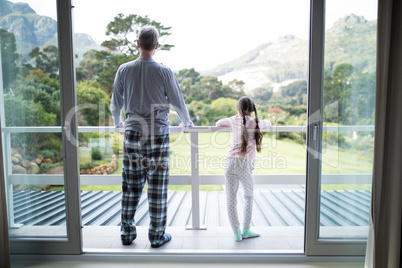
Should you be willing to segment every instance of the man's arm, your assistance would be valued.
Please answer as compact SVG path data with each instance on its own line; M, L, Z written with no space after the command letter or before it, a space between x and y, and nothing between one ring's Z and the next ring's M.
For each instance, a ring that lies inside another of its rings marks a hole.
M167 77L165 87L166 85L166 93L167 99L179 116L182 122L184 127L189 127L193 126L193 123L190 118L183 96L176 78L173 73L174 72L170 71Z
M113 92L111 100L110 109L111 109L112 117L114 121L114 124L116 128L122 127L124 126L123 122L121 118L121 110L124 104L123 86L120 80L120 69L119 69L116 74L113 87Z

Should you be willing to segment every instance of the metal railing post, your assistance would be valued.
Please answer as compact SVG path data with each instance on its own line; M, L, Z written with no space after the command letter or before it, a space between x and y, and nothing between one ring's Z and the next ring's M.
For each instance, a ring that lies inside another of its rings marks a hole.
M206 226L200 226L200 215L199 180L199 168L198 157L199 151L198 136L198 132L190 132L191 150L191 181L192 191L191 189L192 197L192 225L186 226L186 229L197 230L206 229Z

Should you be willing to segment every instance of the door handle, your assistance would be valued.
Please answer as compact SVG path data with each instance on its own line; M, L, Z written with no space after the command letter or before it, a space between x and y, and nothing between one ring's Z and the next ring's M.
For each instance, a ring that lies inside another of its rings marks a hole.
M319 122L315 122L314 124L313 139L315 142L314 155L314 159L318 159L319 157L319 149L320 135L320 131Z
M65 147L64 145L65 151L65 159L69 159L68 146L68 142L72 141L71 140L71 132L70 123L69 121L65 121L65 126L64 124L63 131L64 129L66 139L65 140Z

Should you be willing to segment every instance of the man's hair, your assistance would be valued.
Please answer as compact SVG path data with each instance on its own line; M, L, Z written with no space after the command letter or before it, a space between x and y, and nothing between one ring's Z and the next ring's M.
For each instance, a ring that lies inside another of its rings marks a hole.
M151 51L156 47L159 38L159 34L157 28L153 26L143 26L140 30L138 35L138 39L140 47L144 50Z

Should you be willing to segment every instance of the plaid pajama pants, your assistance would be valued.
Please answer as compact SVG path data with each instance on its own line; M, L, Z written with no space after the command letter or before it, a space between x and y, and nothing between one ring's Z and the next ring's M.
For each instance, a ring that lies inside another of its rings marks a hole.
M161 135L144 135L140 133L132 131L126 131L124 141L124 154L122 172L122 199L121 222L121 239L125 242L129 242L135 239L137 235L134 217L140 200L145 182L148 182L148 199L150 220L149 233L149 241L154 245L161 244L166 227L167 211L167 201L169 178L169 134Z

